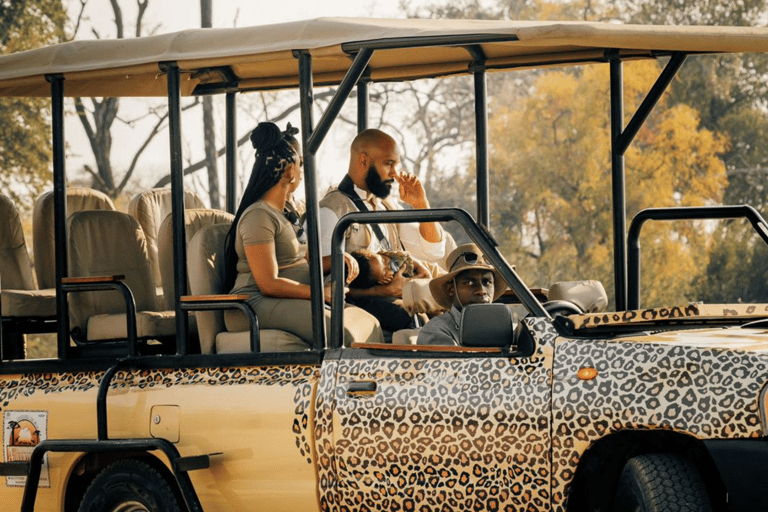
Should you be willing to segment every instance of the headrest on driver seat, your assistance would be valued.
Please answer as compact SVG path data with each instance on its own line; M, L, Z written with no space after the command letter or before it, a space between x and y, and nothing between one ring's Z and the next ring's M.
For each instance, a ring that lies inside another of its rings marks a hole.
M586 280L582 281L575 281L559 282L552 285L549 289L548 296L548 300L561 300L568 301L576 305L586 313L592 313L602 311L607 305L608 301L606 292L601 282L594 280Z

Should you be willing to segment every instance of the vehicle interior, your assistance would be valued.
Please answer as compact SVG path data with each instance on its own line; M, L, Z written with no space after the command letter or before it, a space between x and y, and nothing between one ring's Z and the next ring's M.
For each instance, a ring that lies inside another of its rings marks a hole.
M125 41L78 41L0 57L0 96L49 97L53 105L53 190L41 203L49 212L34 216L54 221L40 231L41 240L62 240L47 255L37 254L37 286L30 278L33 270L23 258L26 248L15 227L9 225L3 267L13 259L22 280L16 283L3 276L2 304L3 366L10 372L19 364L36 364L20 360L24 333L56 331L58 358L41 366L87 361L103 364L117 357L162 354L177 358L269 352L282 346L288 353L272 355L279 359L318 361L326 348L341 348L344 308L342 242L342 233L352 223L436 221L458 223L502 274L510 289L504 301L521 304L528 315L548 318L562 314L591 315L607 306L603 284L590 279L551 284L547 289L528 287L504 258L490 232L487 72L607 62L612 95L606 99L612 118L613 237L616 311L639 310L639 262L633 258L635 238L627 240L624 155L639 129L688 56L716 52L768 52L768 39L763 29L736 27L617 26L605 23L521 22L495 21L318 19L277 25L208 31L193 30ZM327 333L323 322L322 271L320 264L316 154L346 101L356 93L358 131L368 127L368 87L378 82L420 80L463 74L472 75L475 99L477 212L454 208L351 214L341 219L334 232L332 263L332 327ZM235 207L236 132L235 111L238 94L287 89L296 91L300 98L309 256L312 287L314 346L295 352L296 343L283 333L260 330L241 297L231 296L220 286L220 236ZM116 212L108 205L87 207L76 189L67 186L64 130L64 98L86 96L167 97L169 116L171 187L135 197L128 213ZM195 195L184 189L180 99L184 96L225 95L227 108L227 211L209 211ZM621 69L625 60L659 59L667 63L637 110L624 125ZM755 210L728 211L704 209L672 214L680 218L747 217L767 243L765 222ZM223 309L240 308L252 324L248 330L224 332L221 319ZM314 87L335 86L334 96L318 120L314 119ZM13 308L16 291L47 301L45 306ZM504 334L496 344L517 351L514 334ZM557 323L564 334L579 335L579 327L564 320ZM476 349L481 342L470 335L459 351ZM122 232L119 244L99 237ZM478 330L485 321L468 319L467 324Z

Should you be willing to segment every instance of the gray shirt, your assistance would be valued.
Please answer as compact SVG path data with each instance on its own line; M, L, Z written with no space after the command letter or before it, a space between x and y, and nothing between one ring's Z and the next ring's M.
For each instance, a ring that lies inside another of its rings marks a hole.
M454 305L450 310L428 321L424 327L420 330L417 341L417 345L444 345L455 346L459 344L459 327L461 319L461 312Z

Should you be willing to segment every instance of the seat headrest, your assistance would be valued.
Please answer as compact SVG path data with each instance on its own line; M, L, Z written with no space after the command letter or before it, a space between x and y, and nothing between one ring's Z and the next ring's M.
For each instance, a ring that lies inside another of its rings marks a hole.
M586 313L593 313L601 311L607 306L608 300L606 292L601 282L594 280L585 280L583 281L573 281L559 282L552 285L549 289L548 300L562 300L570 302L576 305Z

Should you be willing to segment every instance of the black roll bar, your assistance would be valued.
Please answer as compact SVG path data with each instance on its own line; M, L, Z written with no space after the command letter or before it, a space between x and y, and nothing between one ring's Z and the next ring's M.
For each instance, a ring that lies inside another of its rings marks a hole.
M345 230L354 223L367 224L378 223L436 222L456 221L464 228L470 237L482 250L487 260L495 267L529 312L538 317L551 318L533 294L499 252L495 242L485 229L477 224L468 212L459 208L438 208L425 210L420 209L393 211L355 212L344 215L337 223L332 236L332 278L331 299L332 307L331 330L332 336L330 348L340 348L343 343L343 322L344 294L340 293L344 285L344 262L342 252Z
M617 311L626 310L628 305L628 264L626 252L626 223L625 160L624 155L630 144L687 57L686 53L678 52L674 53L626 127L624 128L623 72L621 56L616 50L606 52L606 58L610 66L611 135L612 202L613 206L614 259L615 297Z
M161 68L166 72L168 96L168 111L170 148L171 193L172 201L173 247L175 306L176 350L179 355L187 354L187 340L188 312L180 307L180 297L187 295L185 212L183 181L183 168L181 130L180 79L180 71L176 62L166 62L161 64Z
M64 112L64 78L61 74L45 76L51 84L52 116L52 151L53 167L54 233L55 239L61 242L55 244L54 253L55 259L57 336L58 356L61 360L67 358L69 343L69 317L67 297L61 286L62 279L68 276L66 215L67 205L65 165Z
M237 125L236 120L236 96L234 92L226 92L226 179L225 208L227 212L234 214L237 208L236 197L237 199L237 189L236 185L237 179L237 138L236 129Z
M313 89L312 58L309 52L299 52L297 56L299 60L300 98L304 162L304 170L305 200L307 211L307 226L311 297L312 325L316 350L321 350L325 345L326 336L324 310L322 254L320 252L320 230L317 215L319 204L316 179L316 170L315 153L309 150L314 128L313 117ZM333 122L330 117L324 117L320 124Z
M661 220L665 221L678 220L719 219L744 218L748 220L765 243L768 244L768 224L764 219L753 207L746 205L735 205L733 206L690 207L664 208L652 208L643 210L634 217L630 226L627 239L629 290L629 309L640 309L640 245L639 238L641 229L647 220Z

